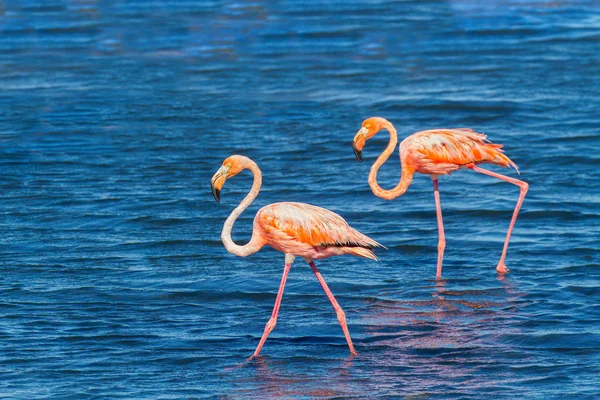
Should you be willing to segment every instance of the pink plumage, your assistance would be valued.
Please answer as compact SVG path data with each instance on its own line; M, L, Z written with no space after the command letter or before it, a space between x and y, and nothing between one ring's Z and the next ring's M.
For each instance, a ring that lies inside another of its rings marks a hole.
M302 203L283 202L269 205L262 208L256 215L256 226L267 243L272 247L282 252L314 260L325 258L335 255L350 254L375 260L378 260L371 249L382 245L353 228L340 216L324 208Z
M518 166L506 156L501 149L502 145L491 143L487 140L486 135L478 133L469 128L457 128L455 129L437 129L421 131L413 134L404 139L400 145L400 154L405 163L413 166L415 171L421 173L442 175L451 173L469 164L490 163L505 167L512 167L518 171Z

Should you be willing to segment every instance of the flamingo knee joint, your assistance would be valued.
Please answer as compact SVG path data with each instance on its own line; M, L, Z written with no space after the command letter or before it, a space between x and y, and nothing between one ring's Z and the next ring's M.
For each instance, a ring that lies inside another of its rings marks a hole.
M265 330L267 330L269 332L273 330L276 325L278 319L270 318L266 325Z

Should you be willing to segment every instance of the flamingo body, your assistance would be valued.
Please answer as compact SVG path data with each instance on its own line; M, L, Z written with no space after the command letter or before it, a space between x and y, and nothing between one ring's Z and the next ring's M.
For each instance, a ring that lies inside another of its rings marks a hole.
M256 216L254 225L259 231L266 244L281 252L313 260L327 258L331 256L349 254L372 259L377 259L372 249L380 246L377 242L349 226L347 222L339 215L323 208L303 203L289 202L281 202L268 205L259 210Z
M505 167L512 167L518 170L517 166L501 151L502 145L489 142L486 136L467 128L459 128L455 129L436 129L417 132L409 136L400 143L400 154L403 166L411 168L417 173L432 175L445 175L464 167L469 164L489 163Z

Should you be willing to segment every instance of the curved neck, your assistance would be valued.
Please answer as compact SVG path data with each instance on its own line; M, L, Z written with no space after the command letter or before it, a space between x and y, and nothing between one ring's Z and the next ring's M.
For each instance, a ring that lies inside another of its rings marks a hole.
M368 180L369 185L376 196L387 200L391 200L404 194L412 181L414 170L401 161L402 174L399 182L396 187L390 190L386 190L381 188L377 181L377 174L381 166L386 162L393 152L398 142L397 133L395 128L389 121L385 121L381 129L386 129L390 135L390 140L388 145L381 155L378 158L371 168Z
M252 161L250 159L243 169L250 169L254 176L254 181L251 189L249 193L242 201L232 212L225 222L222 231L221 238L226 249L231 253L235 255L244 257L252 254L258 251L263 246L263 242L258 232L254 228L250 242L245 245L241 246L234 243L231 237L232 228L239 215L254 201L258 194L262 183L262 175L260 170L256 164Z

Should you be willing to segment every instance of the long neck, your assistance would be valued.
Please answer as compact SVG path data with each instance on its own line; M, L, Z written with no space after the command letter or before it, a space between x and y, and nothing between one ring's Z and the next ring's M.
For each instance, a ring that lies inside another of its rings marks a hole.
M258 232L254 229L250 242L243 246L240 246L234 243L231 237L232 228L239 215L254 201L258 194L262 183L262 175L260 170L254 162L250 161L245 168L253 171L254 179L253 185L249 193L237 207L232 212L225 222L222 231L221 238L226 249L231 253L235 255L244 257L252 254L258 251L264 245L263 241Z
M414 170L401 161L402 167L402 172L400 180L396 187L390 190L386 190L381 188L377 181L377 174L381 166L386 162L393 152L398 142L397 133L393 125L387 121L382 127L390 133L390 140L388 145L381 155L378 158L371 168L368 180L369 185L376 196L387 200L391 200L404 194L412 181Z

